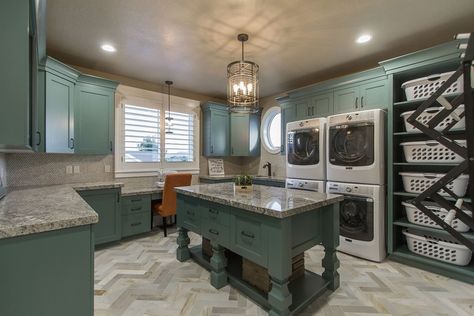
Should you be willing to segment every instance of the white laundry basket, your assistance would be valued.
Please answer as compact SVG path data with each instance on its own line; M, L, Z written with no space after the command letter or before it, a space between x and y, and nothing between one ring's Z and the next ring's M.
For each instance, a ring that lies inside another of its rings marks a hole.
M465 160L460 156L448 148L436 141L417 141L413 142L404 142L399 144L403 146L404 154L406 161L410 163L414 162L429 163L459 163ZM466 147L466 140L455 140L461 146Z
M403 183L404 189L406 192L419 194L423 192L445 175L445 174L428 173L406 172L399 172L399 175L402 176ZM461 175L446 186L452 191L459 197L463 197L466 193L469 181L469 175ZM444 190L439 191L439 195L449 196Z
M405 82L400 86L404 90L408 101L419 99L424 99L430 97L455 71L438 74L434 74L426 77L419 78ZM442 94L446 95L463 92L463 74Z
M431 107L422 112L416 119L419 122L423 124L427 124L434 116L444 109L443 107ZM416 128L411 124L407 122L408 117L412 115L416 111L409 111L403 112L400 116L403 118L406 131L410 133L420 133L420 130ZM442 130L451 123L455 119L451 116L447 116L444 120L439 123L434 129L440 131ZM450 130L465 130L465 119L463 116ZM456 109L454 113L458 116L464 112L464 104L460 104Z
M441 229L441 227L437 224L414 205L410 203L403 201L402 204L405 208L407 216L408 221L414 224ZM422 202L424 206L430 210L437 216L442 220L444 220L448 214L448 211L437 204L438 203L425 201L426 202ZM459 232L466 232L470 230L469 226L457 218L456 218L451 222L450 226L454 229ZM466 215L472 217L472 212L463 208L462 209Z
M403 233L406 237L408 249L412 252L423 256L432 258L441 261L461 266L469 265L472 257L472 253L467 247L456 242L449 237L446 237L442 239L424 234L420 232L410 230L404 230Z

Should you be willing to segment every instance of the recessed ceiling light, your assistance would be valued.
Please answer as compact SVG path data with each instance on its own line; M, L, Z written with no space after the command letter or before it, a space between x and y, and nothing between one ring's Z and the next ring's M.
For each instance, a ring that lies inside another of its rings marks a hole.
M372 38L373 37L369 34L364 34L360 36L356 39L356 43L362 44L363 43L369 42Z
M101 49L107 52L116 52L116 48L113 46L109 44L103 44L102 46L101 44Z

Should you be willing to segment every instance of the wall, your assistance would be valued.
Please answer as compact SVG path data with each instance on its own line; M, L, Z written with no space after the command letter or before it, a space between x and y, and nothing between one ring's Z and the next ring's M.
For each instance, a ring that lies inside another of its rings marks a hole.
M8 185L6 183L6 159L5 155L0 153L0 183L3 183L4 186Z
M113 171L113 155L102 156L92 155L76 155L56 154L34 153L17 153L13 154L6 154L7 176L7 185L12 187L38 185L48 185L70 183L93 182L110 181L114 180ZM81 173L71 174L66 174L66 166L79 166ZM112 172L105 172L105 165L109 165Z

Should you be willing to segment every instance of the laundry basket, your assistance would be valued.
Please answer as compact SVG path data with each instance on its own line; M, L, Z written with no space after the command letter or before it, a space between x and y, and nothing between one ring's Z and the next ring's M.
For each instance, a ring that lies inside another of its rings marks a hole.
M414 205L408 202L403 201L401 204L405 207L406 212L408 221L414 224L441 229L441 227L437 224ZM425 201L421 203L431 211L442 220L444 220L448 214L448 211L437 204L438 203ZM463 222L456 217L451 223L452 228L459 232L467 232L470 228ZM462 208L465 214L472 217L472 212L466 209Z
M464 160L462 157L443 145L436 141L417 141L413 142L404 142L399 144L403 146L404 154L406 161L410 163L414 162L431 163L459 163ZM466 147L466 140L455 140L461 146Z
M410 230L404 230L403 233L406 237L408 249L412 252L423 256L432 258L441 261L461 266L464 266L470 263L472 256L472 252L465 246L458 243L452 238L447 236L444 238L439 238L425 234L421 232Z
M430 107L423 111L416 119L419 122L423 124L427 124L434 116L444 109L443 107ZM403 112L400 116L403 118L406 132L413 133L420 133L420 130L416 128L411 124L407 122L408 117L412 115L416 111L409 111ZM447 116L444 120L439 123L434 129L440 131L442 130L451 123L455 119L451 116ZM465 130L465 119L463 116L450 130ZM454 112L459 117L464 111L464 104L460 104Z
M407 100L408 101L427 98L431 96L455 71L438 74L434 74L426 77L419 78L405 82L400 86L405 92ZM463 92L463 74L442 94L446 95Z
M402 176L403 183L404 189L406 192L419 194L423 192L445 175L445 174L428 173L406 172L399 172L399 175ZM466 193L469 180L469 175L461 175L446 186L452 191L459 197L463 197ZM449 196L444 190L439 191L439 195Z

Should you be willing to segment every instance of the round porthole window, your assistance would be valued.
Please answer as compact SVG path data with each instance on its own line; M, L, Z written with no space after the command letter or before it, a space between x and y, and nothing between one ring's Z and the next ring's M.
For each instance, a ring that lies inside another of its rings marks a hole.
M281 144L281 114L280 107L275 106L267 110L263 117L262 122L261 128L262 142L265 149L272 154L276 154L280 152Z

